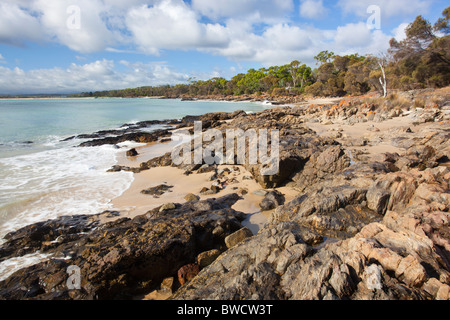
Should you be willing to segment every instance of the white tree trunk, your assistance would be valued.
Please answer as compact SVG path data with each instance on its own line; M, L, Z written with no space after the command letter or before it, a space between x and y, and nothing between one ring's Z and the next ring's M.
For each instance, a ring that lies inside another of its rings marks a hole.
M381 85L383 89L383 97L387 98L387 84L385 72L384 68L380 62L379 61L379 65L381 69L383 75L382 79L380 76L379 80Z

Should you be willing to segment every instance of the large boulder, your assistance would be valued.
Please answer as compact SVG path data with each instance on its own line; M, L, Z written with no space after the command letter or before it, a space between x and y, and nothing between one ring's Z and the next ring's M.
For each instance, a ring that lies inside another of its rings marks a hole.
M276 208L281 205L283 205L285 201L285 197L284 196L281 192L275 190L267 193L264 198L259 205L262 211L268 211Z
M305 190L313 184L329 178L340 173L345 169L349 167L351 163L349 156L341 146L331 146L320 152L318 152L312 155L304 167L293 179L297 184L301 190Z

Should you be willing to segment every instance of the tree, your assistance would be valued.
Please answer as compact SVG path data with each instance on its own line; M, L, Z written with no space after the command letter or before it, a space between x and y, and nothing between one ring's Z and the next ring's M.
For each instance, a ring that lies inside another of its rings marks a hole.
M383 97L386 97L387 95L387 85L385 69L383 65L379 60L378 63L382 72L382 77L379 78L379 81L382 87L383 91Z
M315 55L314 59L317 60L317 65L321 65L325 63L331 62L335 57L335 54L326 50L321 52L316 56Z
M300 64L302 64L297 60L295 60L291 62L290 67L290 73L292 80L293 84L293 88L296 88L298 83L299 75Z
M441 32L447 35L450 33L450 23L449 25L450 17L450 7L448 7L442 12L443 18L439 18L438 20L433 27L436 32Z
M417 17L414 22L409 25L406 30L406 39L400 42L392 39L390 43L390 48L388 52L392 57L392 61L388 67L397 78L393 80L399 89L421 88L433 86L441 87L448 84L450 77L449 73L450 69L450 36L446 34L448 31L448 24L450 11L450 7L443 11L443 18L439 19L433 27L430 23L421 16Z
M311 79L312 75L312 71L310 67L308 67L304 64L303 66L302 64L300 71L300 75L301 87L303 88L307 82Z
M353 64L349 66L348 70L345 75L344 82L344 89L347 94L356 95L364 94L370 90L369 80L370 70L368 59L364 60L366 61L361 61Z
M387 81L385 69L386 61L387 61L386 57L382 57L384 58L374 58L381 71L381 75L378 79L382 89L384 99L385 98L387 97Z

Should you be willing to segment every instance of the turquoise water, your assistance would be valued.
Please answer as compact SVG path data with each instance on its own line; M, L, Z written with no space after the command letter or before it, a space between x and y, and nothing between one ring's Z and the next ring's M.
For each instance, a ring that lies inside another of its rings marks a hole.
M5 234L30 224L55 218L65 215L94 214L113 209L111 200L119 196L128 188L134 179L133 174L127 172L111 173L105 172L117 163L117 154L134 145L126 143L119 149L109 145L86 148L75 147L85 140L76 139L64 142L61 140L74 135L91 133L101 130L116 129L124 124L148 120L179 119L187 115L198 115L210 112L232 112L238 110L257 112L269 106L255 103L201 102L182 102L177 100L129 99L0 99L0 244ZM10 259L0 263L0 281L17 269L46 260L48 256L38 253L22 257Z
M79 134L96 132L100 130L120 128L123 124L149 120L179 119L187 115L198 115L210 112L232 112L238 110L253 112L261 111L268 106L255 103L202 102L182 102L178 100L132 99L36 99L0 100L0 241L6 233L32 223L56 218L63 215L86 214L95 214L111 208L110 200L118 197L128 188L133 180L133 175L127 172L113 173L106 173L107 169L117 163L116 158L121 150L109 145L87 148L75 148L82 140L60 141L65 138Z
M187 115L198 115L210 112L232 112L238 110L253 112L263 110L262 104L252 103L230 103L226 102L190 101L182 102L178 100L150 99L25 99L9 100L0 99L0 158L36 152L49 149L62 138L78 134L95 132L100 130L117 128L126 123L151 120L179 119Z

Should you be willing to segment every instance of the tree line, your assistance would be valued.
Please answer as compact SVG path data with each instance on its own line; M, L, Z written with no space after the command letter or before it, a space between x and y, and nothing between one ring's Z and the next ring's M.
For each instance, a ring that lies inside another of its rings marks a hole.
M164 97L171 98L187 96L204 96L219 95L224 96L250 94L268 94L272 96L293 95L334 96L361 95L371 91L377 91L385 95L388 89L410 90L414 89L443 87L450 84L450 7L444 10L440 19L432 24L420 15L406 28L406 38L401 41L391 38L389 51L379 56L368 55L363 57L358 54L340 56L328 51L322 51L315 58L317 67L313 69L300 61L296 60L286 65L249 70L245 73L240 73L228 80L218 77L207 80L190 80L188 84L168 85L154 87L150 86L131 89L81 93L71 96L84 97Z

